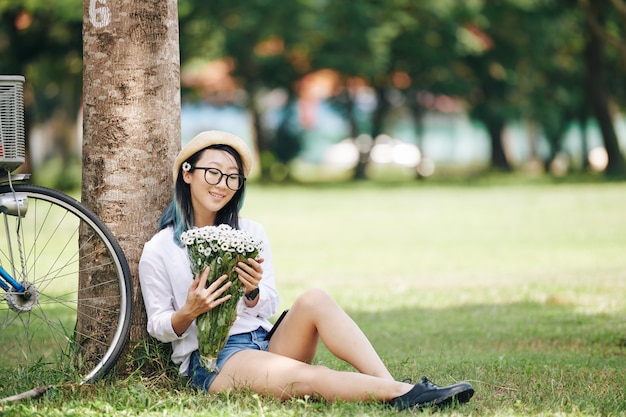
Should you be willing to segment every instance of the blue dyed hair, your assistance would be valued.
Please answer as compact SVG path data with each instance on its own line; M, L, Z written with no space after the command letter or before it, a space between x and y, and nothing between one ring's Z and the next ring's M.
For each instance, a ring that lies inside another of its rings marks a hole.
M171 203L165 209L159 221L159 230L172 226L174 230L174 239L175 243L182 246L180 238L183 232L192 228L194 223L190 187L183 179L182 170L180 170L176 181L174 197ZM239 211L243 205L245 190L245 180L243 186L237 190L231 200L217 213L215 225L223 224L227 224L236 229L239 229ZM206 149L214 149L224 151L233 156L236 162L240 175L243 175L243 165L240 155L231 147L226 145L216 144L199 151L186 160L193 167Z

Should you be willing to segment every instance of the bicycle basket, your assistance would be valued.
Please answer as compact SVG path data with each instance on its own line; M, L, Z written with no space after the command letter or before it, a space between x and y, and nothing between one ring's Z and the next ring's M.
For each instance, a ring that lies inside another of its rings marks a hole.
M0 171L12 171L16 169L25 162L25 144L24 121L23 86L25 78L21 76L12 76L0 75Z

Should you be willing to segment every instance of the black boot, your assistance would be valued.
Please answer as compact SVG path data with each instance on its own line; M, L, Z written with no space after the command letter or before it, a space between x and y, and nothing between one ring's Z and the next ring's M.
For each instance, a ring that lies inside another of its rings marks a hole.
M471 384L467 382L461 382L445 387L440 387L430 382L426 377L422 377L421 382L417 383L410 391L403 395L395 398L391 400L391 404L399 410L416 409L432 406L440 407L448 405L454 402L463 403L468 402L475 392Z

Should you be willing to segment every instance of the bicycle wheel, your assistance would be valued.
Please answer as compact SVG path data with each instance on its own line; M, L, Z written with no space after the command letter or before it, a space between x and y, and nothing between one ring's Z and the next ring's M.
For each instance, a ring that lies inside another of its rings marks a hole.
M73 198L54 190L27 184L15 184L12 191L8 186L0 186L0 210L3 218L0 224L0 265L28 290L29 297L0 289L0 375L19 375L20 382L26 376L31 384L52 384L69 379L92 382L107 373L117 360L128 338L132 303L130 272L121 248L102 222Z

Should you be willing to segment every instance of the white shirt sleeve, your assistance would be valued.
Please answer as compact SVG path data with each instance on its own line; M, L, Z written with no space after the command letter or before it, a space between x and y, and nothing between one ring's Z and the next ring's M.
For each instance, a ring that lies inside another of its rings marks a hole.
M187 290L193 279L188 263L186 268L172 251L179 249L173 242L171 233L159 233L145 245L139 264L139 276L143 298L148 320L147 330L150 335L165 343L185 338L189 330L179 337L172 328L171 317L181 306L173 287L175 285L184 288L183 304L186 299ZM170 262L174 262L179 270L176 281L172 279L170 272L173 268ZM168 237L172 242L171 246L167 244ZM164 263L167 258L168 264ZM167 257L162 256L169 253Z
M186 249L174 244L172 228L167 228L160 231L149 241L144 246L138 269L142 294L147 315L147 331L153 337L164 343L172 342L172 361L180 365L180 373L186 373L191 353L198 348L197 331L195 321L180 337L173 331L171 320L172 315L182 307L186 301L188 289L194 279ZM238 303L237 308L238 317L228 333L231 335L253 331L260 327L270 330L272 326L268 319L278 311L279 298L275 283L273 260L268 238L261 224L245 219L240 219L240 227L263 242L262 259L263 276L259 286L259 302L253 307L247 307L241 298Z

